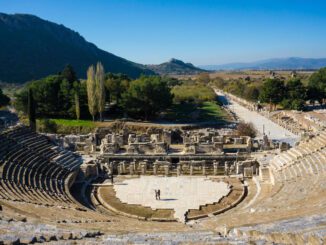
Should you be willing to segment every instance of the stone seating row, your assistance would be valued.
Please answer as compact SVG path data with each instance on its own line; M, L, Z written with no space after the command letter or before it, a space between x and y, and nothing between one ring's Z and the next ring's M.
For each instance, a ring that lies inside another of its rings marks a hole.
M281 182L286 181L300 177L304 178L308 178L310 174L311 175L317 175L323 172L326 172L326 151L318 151L313 154L305 156L297 161L288 164L282 168L277 170L274 170L273 173L276 179L276 180Z
M230 235L250 237L256 240L266 240L273 243L288 244L324 244L325 240L325 225L326 217L324 213L320 215L306 215L299 217L295 218L291 218L283 220L277 220L272 222L266 223L256 224L254 225L235 228L230 231Z
M325 199L322 193L325 193L326 189L326 148L320 144L315 144L310 148L314 148L314 151L310 151L309 154L297 154L299 158L295 159L285 156L283 165L279 164L275 161L271 161L270 168L270 172L274 179L274 185L272 189L269 189L269 195L257 202L253 208L257 213L264 212L265 215L280 219L294 214L300 216L301 213L306 214L306 212L319 214L324 212L325 203ZM298 146L286 152L294 155L298 151ZM326 139L322 135L323 141Z
M49 159L53 159L59 157L57 156L63 155L68 158L69 157L71 159L63 159L55 162L58 163L63 164L71 170L73 170L79 167L81 159L78 159L77 155L67 151L61 149L52 144L50 140L46 136L38 134L30 130L27 127L19 126L14 129L15 130L10 130L4 133L3 136L25 146L30 149L39 153L43 156Z
M52 149L53 145L43 137L40 137L26 128L18 127L0 134L0 191L0 197L5 199L53 205L63 205L73 203L66 182L68 177L75 169L79 167L82 162L79 156L66 151L62 155L62 151ZM51 151L51 158L48 154L43 154L43 151ZM39 139L41 143L33 142L32 138Z
M247 240L249 244L295 244L299 245L312 244L319 245L323 244L326 240L324 237L320 237L312 233L308 234L296 232L262 232L253 228L250 230L246 230L244 231L240 229L232 229L230 237L236 236L234 237L245 239Z
M325 148L326 144L326 135L324 131L317 136L305 142L300 143L299 145L291 149L276 156L271 160L270 165L274 170L279 170L287 166L290 166L294 162L313 154L314 153L322 151Z
M0 244L33 244L38 243L53 244L51 243L59 244L57 243L64 244L77 243L76 239L79 240L87 238L87 242L92 243L92 244L96 242L96 238L102 235L102 233L98 231L89 231L81 229L71 228L73 229L62 228L55 225L41 224L36 223L32 222L25 218L19 219L14 219L5 215L0 215ZM70 242L69 240L75 240Z

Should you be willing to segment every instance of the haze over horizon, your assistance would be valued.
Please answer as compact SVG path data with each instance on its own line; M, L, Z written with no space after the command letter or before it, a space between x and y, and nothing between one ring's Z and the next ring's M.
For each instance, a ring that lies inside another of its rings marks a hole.
M81 1L77 3L64 1L34 0L24 2L17 0L6 1L0 0L0 12L11 14L16 13L32 14L44 19L61 24L80 33L86 39L104 50L133 61L144 64L157 64L167 61L172 57L198 65L214 65L237 62L249 62L263 59L292 57L315 58L326 58L326 49L324 43L326 39L326 16L325 11L326 3L322 1L314 1L314 4L307 5L306 1L241 1L214 1L210 0L198 1L151 1L147 0L139 1L131 0L121 1L113 0L105 2L97 1L87 2Z

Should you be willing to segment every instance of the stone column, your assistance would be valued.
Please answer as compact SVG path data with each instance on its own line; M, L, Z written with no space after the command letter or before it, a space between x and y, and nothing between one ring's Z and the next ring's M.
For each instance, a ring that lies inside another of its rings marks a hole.
M206 162L202 163L202 173L205 177L206 173L206 163L204 163Z
M190 175L193 175L193 164L192 163L188 163L190 164Z
M181 164L177 164L177 176L180 176L182 173L182 165Z
M157 175L158 169L158 164L159 163L155 162L153 164L153 174L156 175Z
M224 166L225 164L225 175L228 175L229 171L229 168L228 163L226 160Z
M123 173L123 168L122 163L119 163L118 166L118 175L124 174Z
M236 167L236 174L242 174L243 172L243 163L241 162L237 162L235 163Z
M129 169L130 175L133 175L135 170L135 163L133 162L129 164Z
M253 173L254 175L258 175L258 170L257 169L256 162L253 162L252 165L253 169Z
M141 173L142 175L146 175L147 165L147 163L145 162L141 162L140 165L141 169Z
M164 164L165 177L166 176L170 175L169 174L169 169L170 165L168 164Z
M215 161L213 162L214 174L215 175L217 175L218 167L218 163L219 162Z
M115 161L111 162L110 161L109 166L110 174L113 174L114 169Z
M97 152L96 151L96 145L92 143L91 146L91 153Z
M126 169L125 162L124 160L122 163L122 172L125 173L126 173Z

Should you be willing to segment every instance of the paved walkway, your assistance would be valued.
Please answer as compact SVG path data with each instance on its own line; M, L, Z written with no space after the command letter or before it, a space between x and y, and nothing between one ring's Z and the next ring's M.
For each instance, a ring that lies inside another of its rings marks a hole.
M225 182L214 182L204 177L191 177L187 176L171 177L141 176L140 178L130 179L126 180L119 184L113 185L116 192L116 196L123 202L131 204L137 204L150 207L154 209L175 209L175 216L179 221L184 222L184 214L190 209L198 209L200 205L208 204L219 201L224 196L228 194L230 190ZM155 190L160 189L161 193L161 200L155 200Z
M216 91L217 94L221 102L237 115L240 119L248 123L252 123L258 132L257 138L262 138L264 132L270 139L273 139L281 141L286 142L293 146L295 142L299 140L299 136L296 135L287 130L265 117L254 111L249 110L243 106L232 100L229 100L223 93Z

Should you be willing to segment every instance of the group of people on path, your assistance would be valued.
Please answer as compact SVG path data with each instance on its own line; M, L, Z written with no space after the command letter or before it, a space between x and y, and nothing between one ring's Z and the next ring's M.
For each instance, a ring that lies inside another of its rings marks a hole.
M155 188L154 192L155 190L155 196L156 200L160 200L160 196L161 192L160 189L156 190Z

